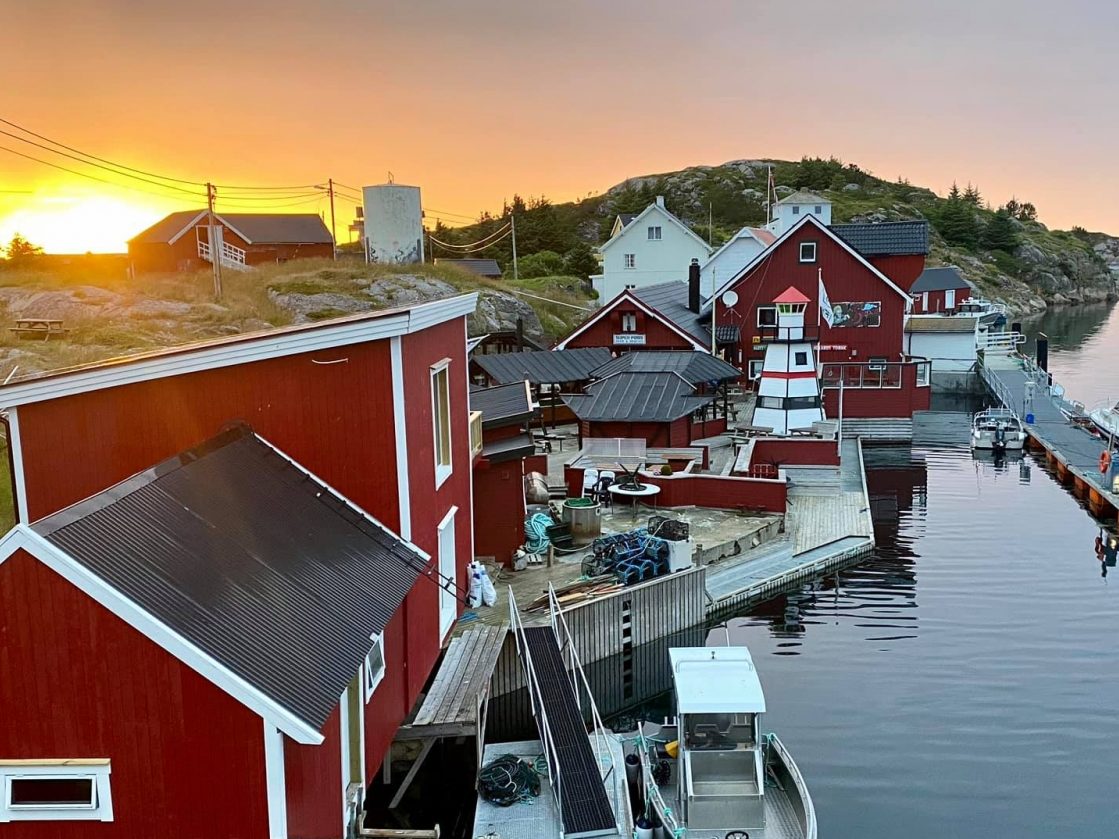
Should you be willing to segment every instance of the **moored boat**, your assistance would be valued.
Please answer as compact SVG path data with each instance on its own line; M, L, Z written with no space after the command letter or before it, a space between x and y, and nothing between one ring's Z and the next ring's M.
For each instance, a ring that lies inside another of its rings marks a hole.
M1090 419L1103 435L1109 437L1119 437L1119 402L1112 404L1105 402L1093 408L1089 413Z
M972 425L970 444L973 449L1000 451L1012 451L1024 449L1027 434L1022 422L1013 411L1003 408L989 408L974 415Z
M644 723L634 737L626 738L627 771L640 779L633 812L641 814L635 823L636 836L663 826L667 836L682 837L726 836L735 839L815 839L817 831L813 804L803 777L787 750L775 734L762 732L761 716L765 709L765 698L749 652L745 647L700 647L670 649L677 716L660 724Z

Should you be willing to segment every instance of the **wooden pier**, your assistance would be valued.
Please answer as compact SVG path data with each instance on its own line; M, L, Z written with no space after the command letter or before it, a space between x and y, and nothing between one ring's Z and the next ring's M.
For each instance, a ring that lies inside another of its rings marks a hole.
M1107 449L1107 442L1086 429L1070 423L1062 411L1062 403L1047 386L1047 374L1026 357L998 355L984 359L980 367L981 376L991 392L1005 407L1011 409L1021 417L1029 436L1029 448L1044 453L1048 464L1059 481L1071 487L1075 495L1084 501L1093 515L1119 523L1119 497L1107 483L1099 468L1100 455ZM1034 422L1025 422L1030 414Z

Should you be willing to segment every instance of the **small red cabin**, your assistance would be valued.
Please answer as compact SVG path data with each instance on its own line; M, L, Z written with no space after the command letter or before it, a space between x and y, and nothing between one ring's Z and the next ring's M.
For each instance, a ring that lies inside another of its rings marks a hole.
M909 289L913 300L913 314L951 313L971 297L972 286L961 276L954 266L926 268Z
M334 242L321 217L312 214L214 213L214 243L210 243L211 231L208 211L203 210L172 213L128 242L129 263L132 273L167 272L196 270L211 264L213 252L220 252L222 265L234 269L301 258L333 256Z

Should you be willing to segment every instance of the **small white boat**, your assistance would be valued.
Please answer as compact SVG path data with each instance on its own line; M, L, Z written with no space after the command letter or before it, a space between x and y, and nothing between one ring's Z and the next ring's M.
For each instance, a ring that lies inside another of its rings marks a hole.
M662 724L644 724L634 737L626 737L627 775L637 775L642 801L635 802L635 836L654 835L660 826L669 837L750 837L754 839L817 839L815 811L805 781L788 751L774 733L762 733L760 720L765 708L764 694L749 652L745 647L670 648L677 717Z
M1105 437L1119 437L1119 401L1113 404L1102 403L1091 410L1088 415L1093 423Z
M970 442L972 449L1000 451L1009 451L1022 450L1025 445L1027 434L1021 421L1013 411L1003 408L991 408L974 414Z

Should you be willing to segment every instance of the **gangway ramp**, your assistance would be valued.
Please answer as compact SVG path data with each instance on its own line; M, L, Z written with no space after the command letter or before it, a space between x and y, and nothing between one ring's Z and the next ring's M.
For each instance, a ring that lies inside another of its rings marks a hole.
M616 800L619 793L619 772L609 734L600 717L564 618L556 600L554 591L549 587L552 625L527 627L521 623L516 603L510 590L510 612L519 654L524 667L530 699L560 816L561 836L566 839L622 835L621 824L626 821L620 812L626 805ZM589 715L593 733L588 733L585 714ZM614 804L607 792L608 783L615 799ZM581 689L586 691L585 705Z

